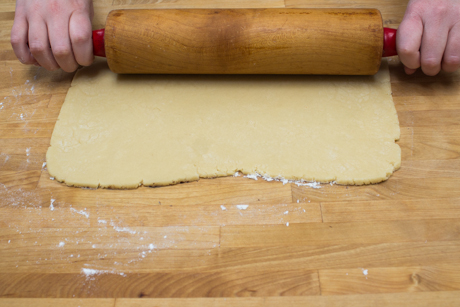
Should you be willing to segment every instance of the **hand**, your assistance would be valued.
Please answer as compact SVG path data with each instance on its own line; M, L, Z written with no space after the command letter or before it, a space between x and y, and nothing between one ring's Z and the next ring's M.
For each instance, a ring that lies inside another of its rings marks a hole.
M417 68L421 67L422 71L427 75L433 76L439 73L441 69L447 72L455 72L460 66L460 0L410 0L407 7L406 13L400 26L397 33L397 50L401 61L405 66L405 70L407 74L411 74L415 72Z
M39 65L49 70L55 70L61 68L67 72L75 71L79 65L87 66L93 62L92 39L92 28L91 23L93 16L93 7L92 0L17 0L14 22L11 34L11 44L16 55L22 63Z

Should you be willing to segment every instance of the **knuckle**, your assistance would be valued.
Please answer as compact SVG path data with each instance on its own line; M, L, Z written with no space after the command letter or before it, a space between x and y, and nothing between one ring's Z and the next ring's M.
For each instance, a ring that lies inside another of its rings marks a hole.
M45 52L46 48L45 44L42 43L38 41L30 41L29 44L29 48L31 53L34 54L40 54L44 52Z
M426 68L427 69L433 70L439 67L440 65L440 61L437 61L439 60L432 58L428 58L430 59L422 59L422 67Z
M73 42L79 44L87 42L91 39L91 31L76 31L73 36L72 38Z
M53 53L55 56L60 58L69 56L71 53L71 49L69 47L65 46L59 46L52 49Z
M17 33L12 33L11 36L11 43L13 47L15 47L23 43L22 37L21 36L16 34Z
M448 66L455 67L460 66L460 57L456 56L451 56L444 59L444 64Z
M88 59L84 59L79 61L79 64L83 66L89 66L93 63L94 59L91 55Z
M400 47L398 53L399 54L406 57L412 57L416 56L416 51L413 50L403 45L403 46Z
M57 15L62 13L63 9L63 8L60 2L55 0L53 1L51 1L49 5L49 9L53 14Z
M429 59L425 60L422 60L422 69L425 74L429 76L433 76L439 73L441 69L441 63L434 59Z
M66 67L61 67L63 71L70 73L75 71L78 67L79 66L73 65L72 66Z
M431 14L435 15L436 16L443 15L447 13L448 11L448 7L444 4L438 4L431 8Z

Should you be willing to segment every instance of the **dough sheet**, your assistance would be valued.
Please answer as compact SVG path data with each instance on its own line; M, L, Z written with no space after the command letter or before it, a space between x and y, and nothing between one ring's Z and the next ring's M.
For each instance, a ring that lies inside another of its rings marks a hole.
M188 75L117 75L111 72L103 60L93 65L78 71L68 92L53 133L47 155L48 172L58 181L77 187L134 188L141 186L161 186L207 178L234 175L237 171L247 174L258 174L276 178L357 185L376 183L386 180L401 164L401 149L395 142L400 136L398 118L392 99L388 68L385 61L377 76L270 76L248 75L240 76Z

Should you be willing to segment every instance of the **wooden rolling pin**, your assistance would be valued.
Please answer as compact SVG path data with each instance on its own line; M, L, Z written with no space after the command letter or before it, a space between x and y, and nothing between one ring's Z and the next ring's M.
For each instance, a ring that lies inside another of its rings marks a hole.
M93 43L95 55L107 57L109 67L114 73L133 74L322 74L345 75L371 75L376 73L380 66L382 56L396 55L395 40L396 30L383 28L381 13L375 9L153 9L151 10L115 10L110 12L107 18L105 29L93 31Z

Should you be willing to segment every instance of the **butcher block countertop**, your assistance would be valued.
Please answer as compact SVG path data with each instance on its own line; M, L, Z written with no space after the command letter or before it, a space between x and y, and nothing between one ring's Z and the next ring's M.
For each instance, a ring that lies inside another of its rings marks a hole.
M0 306L172 306L346 306L460 306L460 72L429 77L417 72L414 76L406 76L397 58L390 60L392 90L401 128L402 167L386 183L364 186L344 186L324 184L316 188L237 177L210 179L167 187L130 190L96 190L71 188L51 180L44 163L52 132L73 75L61 71L48 72L41 68L22 65L16 59L9 42L15 4L13 0L2 0L0 8ZM94 28L104 27L106 13L115 8L335 7L374 7L381 9L386 27L396 27L401 22L407 1L395 0L312 1L302 0L163 0L95 0Z

